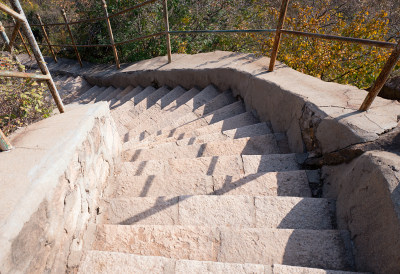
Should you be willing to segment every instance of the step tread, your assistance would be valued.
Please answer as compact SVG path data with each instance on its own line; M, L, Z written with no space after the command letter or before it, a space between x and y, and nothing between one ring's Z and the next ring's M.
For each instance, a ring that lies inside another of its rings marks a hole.
M85 252L84 258L79 268L78 273L108 273L112 274L117 273L174 273L182 274L191 273L219 273L256 274L345 274L360 273L358 272L337 271L284 265L276 264L272 265L252 264L245 263L243 264L206 261L184 260L177 260L159 256L144 256L132 254L113 252L91 250Z
M140 93L144 90L144 88L140 86L137 86L127 92L126 93L126 94L119 99L114 102L112 102L110 106L111 112L113 112L116 110L120 109L126 102L130 100L134 97ZM126 90L122 91L125 92ZM128 86L127 90L129 88Z
M271 154L269 155L247 155L221 156L177 159L155 160L136 162L124 162L121 166L121 172L125 176L156 175L161 175L165 176L173 174L195 173L207 175L229 175L248 174L264 172L290 171L300 169L297 159L296 154Z
M272 134L236 139L230 139L222 141L217 141L187 146L180 146L175 143L172 143L155 148L141 149L128 149L123 152L122 159L126 161L141 161L174 158L186 158L205 157L229 155L248 155L271 154L276 154L280 153L274 134Z
M102 217L105 223L128 225L138 224L155 225L180 225L215 226L266 228L301 229L333 229L332 221L334 217L335 204L333 200L320 198L252 196L235 196L197 195L191 196L186 195L182 196L142 197L117 198L106 200L105 212Z
M124 88L123 88L121 92L116 95L115 97L110 99L110 107L111 107L117 102L125 96L131 91L135 88L132 86L128 86Z
M108 96L110 93L114 92L116 88L113 87L113 86L109 86L111 87L108 87L100 93L99 93L95 96L90 98L93 99L89 102L92 103L96 103L100 101L104 98Z
M259 123L246 126L242 127L224 131L212 133L201 135L194 137L184 138L180 138L172 137L157 141L153 142L149 141L144 141L139 144L134 145L134 148L152 148L161 146L173 143L179 146L198 144L201 144L213 141L221 141L229 139L238 139L242 138L258 136L262 135L271 134L272 132L269 126L265 123ZM124 149L129 149L129 143L125 143L123 146Z
M178 139L189 138L207 134L229 130L250 125L259 123L259 120L250 112L247 112L240 114L216 123L199 128L194 130L188 131L178 131L178 129L162 130L152 130L147 132L147 136L144 131L139 134L130 131L127 138L125 138L126 142L129 142L129 146L133 146L144 140L148 142L155 142L167 139L173 137ZM144 134L147 138L141 138Z
M145 98L144 99L133 106L127 108L127 107L123 106L123 111L118 112L120 116L117 122L124 126L126 129L127 127L126 132L128 132L129 125L130 126L135 125L134 118L135 117L142 113L154 105L155 105L158 100L170 92L168 88L164 86L156 90L150 94Z
M176 175L167 176L159 175L132 176L122 173L117 174L112 182L108 185L105 196L113 198L118 197L151 197L177 195L205 195L209 194L216 195L240 195L263 196L281 196L304 197L311 197L311 193L306 172L303 170L295 171L261 173L245 175L237 175L233 176L223 175L208 176L202 174L184 173Z
M128 253L151 256L162 256L177 259L226 262L231 263L247 263L271 265L275 263L338 270L351 270L351 258L345 248L343 238L348 239L348 231L321 230L246 228L240 229L236 228L224 227L148 225L98 225L96 233L96 239L92 248L98 250Z
M188 91L181 93L185 90L179 86L172 91L178 90L178 98L174 100L167 105L165 105L161 102L155 106L148 110L142 113L132 121L131 126L127 125L125 126L130 129L134 127L134 125L141 124L152 124L156 123L160 119L169 113L175 110L190 100L200 92L197 88L193 88Z
M231 104L227 105L208 114L204 116L199 115L194 112L187 113L187 114L174 120L168 125L162 128L163 131L168 130L174 129L177 134L194 130L198 128L213 124L218 122L235 116L245 112L245 108L241 102L238 101Z
M143 132L152 133L161 128L168 126L172 123L177 119L188 113L190 113L194 110L205 104L220 94L213 86L208 86L185 103L177 108L166 109L169 113L164 116L151 117L151 119L146 121L139 125L137 125L129 131L128 135L131 136L143 135ZM126 137L123 139L127 139Z

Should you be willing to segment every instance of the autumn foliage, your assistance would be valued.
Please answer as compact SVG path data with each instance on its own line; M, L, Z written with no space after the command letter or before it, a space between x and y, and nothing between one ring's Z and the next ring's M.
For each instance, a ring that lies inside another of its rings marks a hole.
M353 0L291 0L285 24L287 29L385 41L396 42L400 37L400 3L389 0L376 1L370 0L361 1ZM354 85L364 89L370 87L389 55L391 50L354 44L295 36L285 34L281 44L278 59L293 68L324 80ZM281 0L168 0L170 24L171 30L265 29L275 28L279 11ZM191 54L216 50L222 50L253 53L265 56L270 56L273 40L273 34L190 34L186 35L171 35L172 52ZM153 4L111 19L114 36L117 42L164 31L161 0ZM66 9L69 17L73 20L100 17L103 13L101 1L45 0L30 0L25 5L30 22L37 23L34 13L39 12L45 22L63 22L58 9L62 7ZM132 62L166 54L166 44L164 36L119 46L118 50L121 61ZM105 21L71 26L78 44L109 44L109 39ZM79 48L82 58L92 62L113 62L113 56L110 48L100 47L96 48ZM53 43L60 44L71 43L64 26L48 27L48 32ZM108 12L111 14L137 4L143 0L108 0ZM57 48L57 55L74 58L73 48ZM45 44L40 28L34 27L34 32L40 41ZM43 47L44 52L48 54L47 49Z

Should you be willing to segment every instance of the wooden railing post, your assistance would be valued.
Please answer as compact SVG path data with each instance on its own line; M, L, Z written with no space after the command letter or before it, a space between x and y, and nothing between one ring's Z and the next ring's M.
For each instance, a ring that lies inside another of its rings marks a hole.
M3 27L1 20L0 22L0 35L2 38L2 39L7 46L8 47L9 47L10 41L5 31L4 26Z
M400 58L400 40L399 42L393 51L391 55L384 66L380 74L376 80L374 84L364 101L359 110L362 111L367 111L370 107L372 104L374 100L381 90L389 78L392 71L399 60Z
M29 24L26 19L25 15L20 4L18 0L8 0L12 6L14 10L18 15L22 17L22 30L30 45L36 60L38 64L39 68L44 75L50 76L48 80L46 80L49 90L53 97L60 113L64 113L65 111L64 106L61 99L54 82L51 77L45 61L42 55L38 45L33 34ZM17 16L16 19L21 21Z
M65 10L63 9L62 8L61 13L64 19L66 27L70 36L71 41L75 51L76 55L81 67L83 67L83 66L78 50L76 46L75 41L72 34L69 24L66 14Z
M283 27L285 20L288 6L289 0L282 0L281 11L280 9L280 14L276 31L273 48L270 61L269 70L271 73L274 69L278 53L282 33L281 31Z
M25 49L27 53L30 58L31 60L32 58L32 56L28 48L22 35L19 29L18 30L18 34ZM16 25L16 22L14 18L13 19L14 25Z
M19 21L18 20L15 24L14 29L12 33L9 45L10 54L12 52L15 40L18 34L20 26L21 26L21 22Z
M171 47L170 37L169 30L169 26L168 9L167 0L163 0L164 19L165 26L165 30L167 46L168 64L172 62Z
M39 14L36 14L36 16L38 20L40 25L46 41L48 45L50 51L55 62L57 63L57 59L50 42L46 31L45 29L45 25L43 23Z
M102 0L105 17L106 22L110 39L110 41L114 56L116 64L117 69L120 69L120 64L116 47L113 35L111 24L109 19L109 15L107 9L107 5L105 0Z
M9 141L5 135L0 128L0 150L3 151L7 151L12 149L13 148Z

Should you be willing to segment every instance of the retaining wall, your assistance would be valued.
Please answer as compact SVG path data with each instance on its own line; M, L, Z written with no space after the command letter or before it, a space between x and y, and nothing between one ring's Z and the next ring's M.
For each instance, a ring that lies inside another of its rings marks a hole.
M0 153L0 229L0 273L64 273L68 267L69 271L79 264L85 233L89 235L95 224L98 207L96 201L117 163L121 147L120 140L109 112L108 105L104 103L94 105L68 106L65 114L57 115L29 126L11 136L11 141L15 149L7 153Z

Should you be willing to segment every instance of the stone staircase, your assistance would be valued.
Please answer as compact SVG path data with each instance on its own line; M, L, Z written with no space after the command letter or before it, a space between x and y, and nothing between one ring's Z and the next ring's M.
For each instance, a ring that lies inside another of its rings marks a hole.
M84 104L103 101L108 103L123 143L122 164L104 191L94 238L80 265L79 273L289 273L343 273L354 270L349 233L335 229L335 201L322 198L313 198L309 178L314 177L315 171L301 170L303 155L293 154L289 151L285 135L272 132L268 124L259 120L254 113L246 109L240 98L234 98L229 91L221 92L210 86L201 90L194 88L187 90L180 87L130 87L122 88L90 86L80 77L56 76L55 81L65 102Z

